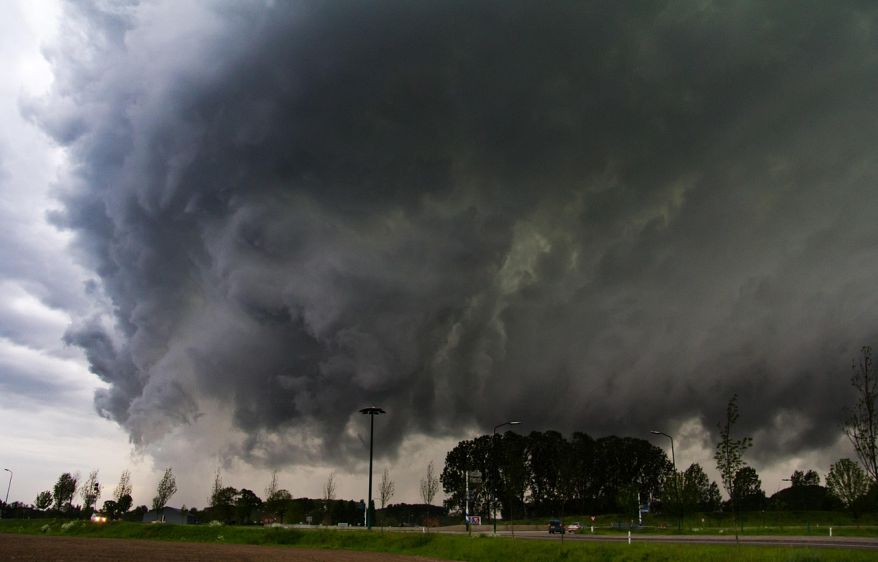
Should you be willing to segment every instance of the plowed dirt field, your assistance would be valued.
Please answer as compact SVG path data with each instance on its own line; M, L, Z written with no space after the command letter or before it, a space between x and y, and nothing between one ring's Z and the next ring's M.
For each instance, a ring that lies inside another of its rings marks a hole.
M222 561L309 562L435 562L435 559L384 553L310 549L283 547L228 544L181 543L141 540L109 539L0 534L0 560L73 562L90 561L163 562L167 561L208 562Z

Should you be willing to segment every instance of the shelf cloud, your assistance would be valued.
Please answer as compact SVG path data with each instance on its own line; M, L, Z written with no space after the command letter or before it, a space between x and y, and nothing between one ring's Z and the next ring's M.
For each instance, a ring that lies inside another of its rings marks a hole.
M22 101L22 112L68 150L69 164L57 187L63 207L52 220L74 234L73 252L99 279L89 293L109 303L111 318L83 314L67 332L66 341L84 349L93 371L110 386L95 395L97 412L125 426L135 444L146 445L221 409L247 437L229 453L256 464L346 462L361 447L358 408L382 406L382 437L391 448L413 433L444 438L518 416L531 428L637 435L695 418L712 430L733 393L740 394L741 431L761 433L753 452L768 461L835 443L849 392L850 360L878 335L878 198L876 8L866 3L560 2L339 2L78 3L67 5L60 42L48 51L57 78L49 96Z

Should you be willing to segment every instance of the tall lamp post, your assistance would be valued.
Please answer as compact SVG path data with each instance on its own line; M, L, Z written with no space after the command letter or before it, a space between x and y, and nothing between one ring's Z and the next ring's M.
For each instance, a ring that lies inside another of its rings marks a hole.
M374 416L387 413L382 409L375 406L358 410L362 414L370 416L370 448L369 471L368 498L368 502L366 508L366 523L367 529L371 529L373 522L374 512L372 500L372 482L373 460L373 448L374 426Z
M674 445L674 441L672 437L666 433L655 430L651 430L650 433L667 437L671 441L672 461L674 472L675 491L677 492L677 498L681 503L681 515L678 527L681 528L682 524L682 520L683 504L679 486L678 476L676 467Z
M494 467L496 472L496 440L497 430L502 427L509 425L511 426L518 425L522 422L518 421L507 421L495 426L494 425L492 437L492 452L494 452ZM496 505L497 499L495 496L492 503L493 513L493 534L496 535L497 522L496 511Z
M11 483L13 476L13 471L7 468L4 468L4 470L10 473L4 504L4 508L8 507L8 500ZM0 512L0 517L2 517L2 512Z
M8 504L9 490L10 492L11 483L13 476L13 471L7 468L4 468L4 470L10 473L4 504Z

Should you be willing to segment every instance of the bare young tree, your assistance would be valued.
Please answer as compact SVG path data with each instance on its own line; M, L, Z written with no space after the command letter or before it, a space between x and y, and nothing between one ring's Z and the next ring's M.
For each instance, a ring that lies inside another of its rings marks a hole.
M99 471L94 469L80 486L80 496L82 500L82 504L85 509L89 509L96 505L100 494L100 488L97 479Z
M277 475L278 471L274 470L272 473L272 477L270 482L268 486L264 489L266 499L272 498L277 493L278 489L278 480Z
M878 376L875 372L871 357L871 347L863 346L861 360L852 362L853 374L851 378L851 383L857 394L857 401L854 407L848 410L844 425L844 431L853 445L858 457L866 472L874 483L878 483L878 402Z
M329 502L335 499L336 488L335 477L335 472L329 474L326 481L323 486L323 499L327 507L328 507Z
M156 495L153 499L152 504L153 510L159 511L165 507L168 501L177 491L177 485L171 469L170 467L165 470L162 479L158 482Z
M130 480L130 472L126 469L121 474L119 482L115 488L113 493L113 497L116 502L119 503L124 495L131 495L133 489Z
M752 446L752 440L749 436L738 439L732 439L732 428L739 416L737 404L737 395L734 395L727 405L726 416L725 420L717 425L720 431L720 440L717 445L714 457L721 477L722 483L731 500L734 514L737 522L737 505L735 489L735 479L737 474L745 465L742 457L745 450ZM736 526L736 541L738 537L737 524Z
M438 477L435 473L433 462L431 460L428 464L425 478L420 481L420 494L425 504L431 505L439 489L439 481Z
M386 467L382 473L382 477L379 486L379 501L382 509L384 509L391 499L395 492L395 483L390 478L389 471Z
M221 467L217 466L214 480L208 500L208 505L211 507L215 507L218 505L223 488L223 484L221 474Z

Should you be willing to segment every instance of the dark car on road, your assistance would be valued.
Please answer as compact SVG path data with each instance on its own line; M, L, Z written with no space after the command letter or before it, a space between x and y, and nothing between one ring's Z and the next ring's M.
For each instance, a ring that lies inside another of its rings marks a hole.
M563 534L565 533L565 529L561 521L557 519L553 519L549 521L548 530L549 534L553 534L558 533Z

